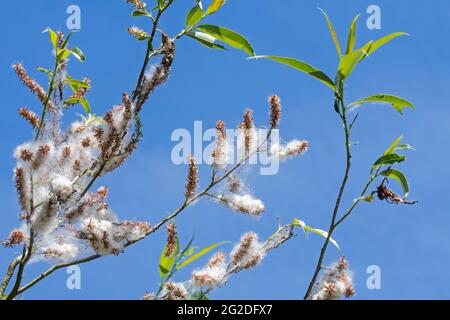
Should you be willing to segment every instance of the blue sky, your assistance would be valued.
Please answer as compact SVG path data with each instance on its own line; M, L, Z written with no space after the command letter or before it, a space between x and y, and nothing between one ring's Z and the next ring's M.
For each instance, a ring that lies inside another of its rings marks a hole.
M342 204L343 209L351 205L367 178L370 165L398 135L404 134L404 141L417 148L400 167L409 178L411 189L410 198L420 200L416 206L399 206L378 202L361 205L334 236L353 267L359 299L450 298L449 284L450 248L448 191L450 126L449 95L450 46L447 42L450 32L450 4L446 1L421 2L401 1L307 1L229 0L226 6L207 22L238 30L250 40L258 54L273 54L295 57L308 62L330 74L334 74L337 58L326 24L317 7L325 9L334 23L341 41L345 41L348 26L355 15L361 13L357 39L359 45L395 31L404 31L410 34L387 45L361 64L346 84L347 100L354 100L376 93L392 93L412 101L417 108L401 116L388 106L365 106L359 109L360 116L352 134L359 144L353 147L353 166L348 188ZM287 222L298 216L314 227L327 228L343 170L344 160L342 130L332 106L332 93L319 82L288 68L269 61L247 61L243 53L236 50L223 52L206 49L190 39L178 41L174 68L168 83L157 91L143 112L145 137L138 150L125 166L100 182L110 187L109 204L121 218L156 222L181 203L186 173L185 166L175 166L170 159L172 130L179 128L193 129L194 120L202 120L204 127L212 127L217 119L222 119L231 127L236 125L244 108L253 107L258 124L267 125L267 95L275 93L281 96L284 106L281 133L285 140L295 138L308 139L312 146L307 154L284 164L276 176L258 176L256 169L247 178L254 194L264 200L268 210L262 218L256 219L234 213L214 203L203 201L185 211L177 221L182 241L187 241L195 232L197 245L202 247L222 240L237 241L242 233L252 230L266 238L276 229L278 221ZM120 101L121 92L133 89L145 47L133 40L124 30L132 25L144 26L144 21L130 18L130 7L123 1L61 1L5 1L0 12L3 48L0 52L0 67L2 106L0 152L0 238L5 238L11 229L17 226L18 208L12 178L13 160L11 154L16 145L28 140L32 132L16 114L17 107L38 108L35 98L19 83L11 69L11 63L23 62L30 74L43 82L43 78L32 70L37 66L51 66L48 38L40 32L48 26L65 32L66 8L71 4L80 5L82 13L82 30L72 38L72 43L82 48L89 59L82 65L73 60L71 66L72 74L77 77L90 76L93 86L89 98L94 111L99 114ZM82 290L67 290L65 270L59 271L24 295L28 299L51 298L66 299L135 299L157 288L159 255L166 235L161 233L152 236L117 257L107 257L82 266ZM212 298L295 299L302 297L312 274L323 239L311 235L307 241L300 232L297 237L269 255L257 269L234 276L225 287L214 292ZM195 1L175 1L174 9L162 20L162 28L173 35L182 28L185 14ZM382 30L369 30L365 27L366 9L369 4L378 4L382 11ZM366 289L366 267L377 264L382 270L382 290ZM0 269L2 273L18 249L0 249ZM29 279L49 266L39 262L26 271L25 278ZM330 246L325 262L330 263L337 259L339 252ZM190 276L188 268L178 273L175 280L184 281ZM201 171L204 183L210 176L205 166Z

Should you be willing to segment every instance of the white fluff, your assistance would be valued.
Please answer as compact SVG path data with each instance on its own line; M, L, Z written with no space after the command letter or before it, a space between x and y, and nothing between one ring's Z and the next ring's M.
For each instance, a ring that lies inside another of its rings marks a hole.
M261 215L265 210L265 206L263 202L259 199L254 198L248 194L240 195L238 194L228 193L221 196L221 198L232 210L240 212L247 213L253 215Z

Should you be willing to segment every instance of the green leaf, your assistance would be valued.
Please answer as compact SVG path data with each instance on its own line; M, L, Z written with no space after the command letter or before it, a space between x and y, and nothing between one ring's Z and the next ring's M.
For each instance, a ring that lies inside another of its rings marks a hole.
M159 9L163 9L165 6L165 2L167 1L163 0L157 0L157 2Z
M206 47L214 49L226 50L226 48L225 47L221 45L216 43L216 39L205 33L199 32L195 31L197 32L190 32L186 35L191 38L196 40Z
M71 50L64 48L65 49L58 50L57 53L57 59L60 60L66 59L72 52L71 51Z
M194 234L188 243L183 249L181 252L181 256L186 256L184 255L188 254L186 253L192 251L189 249L194 249L195 251L195 247L190 248L192 247L191 246L194 240L195 236Z
M80 62L84 62L86 58L83 52L77 47L76 47L71 50L72 55L76 57Z
M319 9L322 13L324 16L326 20L330 31L336 48L339 58L340 60L342 56L342 53L338 39L334 27L325 11L320 8Z
M185 254L186 257L188 257L192 255L195 251L195 250L198 248L194 246L194 247L189 248L189 249Z
M399 150L416 150L415 148L408 144L400 144L402 145L398 145L396 149Z
M400 163L404 161L405 161L406 157L394 153L390 153L382 156L376 160L371 169L371 175L375 169L384 166L392 165L396 163Z
M133 11L131 15L131 16L136 17L144 16L145 17L150 17L151 19L152 15L150 13L145 10L140 9L136 9L138 10Z
M345 55L340 61L338 69L339 75L342 80L348 77L353 71L357 65L363 58L363 57L367 55L367 48L370 47L371 42L365 46L348 54Z
M229 242L219 242L221 243L216 243L209 246L201 250L186 260L178 266L177 267L176 269L178 270L193 262L201 257L207 253L215 248Z
M401 186L404 193L404 197L406 197L408 195L409 191L409 187L408 182L406 178L402 172L398 170L394 169L389 169L382 172L381 173L383 176L391 178L398 181Z
M81 103L81 99L72 97L67 99L66 99L63 104L66 106L71 105L73 105Z
M292 58L276 56L271 56L263 55L261 56L256 56L251 58L257 59L261 58L270 59L275 61L286 65L293 68L310 75L311 76L326 84L326 85L335 90L335 85L333 81L324 73L318 69L317 69L306 63Z
M50 36L50 40L55 50L58 48L58 44L57 46L58 40L58 36L56 32L54 31L49 27L48 27L44 30L44 34L46 32L48 32Z
M224 5L225 1L226 0L213 0L213 1L207 9L206 14L209 15L216 12L217 11Z
M167 245L165 245L160 257L159 268L161 278L165 278L164 277L172 268L174 264L176 256L177 256L179 249L179 241L177 236L176 240L176 244L175 249L172 255L168 257L166 257L167 247Z
M39 71L47 74L51 73L51 71L47 69L40 67L38 67L37 70Z
M321 236L324 238L327 238L329 233L323 230L311 227L305 224L305 222L299 219L295 218L294 217L293 225L296 226L300 227L305 233L307 236L308 234L308 232L312 232ZM334 239L330 238L329 241L339 250L341 250L338 244Z
M406 100L396 96L385 94L377 94L379 95L374 95L357 101L350 104L356 106L360 105L364 103L376 103L389 104L396 110L401 114L403 114L403 109L407 107L411 108L415 108L414 107L411 103Z
M74 92L78 91L79 88L83 88L88 89L90 88L90 85L80 80L76 80L71 78L70 76L66 76L66 80L69 85L70 85Z
M87 99L85 98L84 98L80 100L80 102L84 109L87 114L90 114L91 112L90 104L89 103Z
M208 25L199 25L196 29L202 32L206 33L215 38L222 41L228 45L235 48L242 50L251 56L256 56L253 48L246 38L234 31L220 26Z
M61 48L65 48L67 46L68 42L72 35L74 31L71 31L64 40L64 41L61 46Z
M371 194L369 195L364 197L360 197L359 199L364 201L367 202L371 202L375 199L374 198L373 194Z
M398 136L389 147L383 154L384 155L388 155L394 153L397 148L397 146L401 140L402 140L403 136Z
M195 25L204 17L204 13L199 4L196 4L189 12L186 18L186 26L187 28L191 27Z
M403 156L393 153L385 155L384 155L379 158L374 164L374 166L389 165L394 165L392 164L403 162L406 158L407 157Z
M356 39L356 24L359 17L359 15L357 15L352 22L351 26L350 26L348 38L347 42L346 55L347 55L353 51L355 45Z
M390 34L378 40L372 42L369 49L367 51L367 56L362 57L362 59L363 59L372 54L382 46L397 37L409 34L402 32L396 32L391 34Z

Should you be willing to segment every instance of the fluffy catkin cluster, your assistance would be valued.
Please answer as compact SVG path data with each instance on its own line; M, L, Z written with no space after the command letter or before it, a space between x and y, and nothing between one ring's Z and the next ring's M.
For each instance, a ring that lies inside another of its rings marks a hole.
M292 140L294 141L292 141L285 145L281 145L276 143L273 143L271 147L271 153L274 158L279 160L280 161L284 161L292 157L302 154L306 152L309 146L309 145L308 141Z
M250 109L246 109L243 115L243 120L236 129L237 147L237 163L245 164L247 159L254 157L264 151L268 153L269 157L273 160L278 161L283 161L287 159L301 154L307 151L309 145L307 141L294 140L285 145L280 145L278 141L272 141L271 135L280 122L282 109L280 97L273 95L268 98L270 110L269 114L270 130L261 135L256 128L254 123L253 114ZM242 184L237 176L229 177L229 186L228 191L215 197L221 203L226 205L234 211L255 216L260 216L266 209L263 202L243 190ZM231 158L229 151L234 144L227 140L225 125L223 121L216 122L216 135L211 164L214 170L220 169L226 171L228 162Z
M188 296L188 293L183 283L168 282L164 287L164 288L161 292L161 296L160 300L186 300Z
M325 271L320 282L316 286L311 296L311 300L336 300L345 297L347 298L355 295L355 292L352 281L352 274L348 267L348 263L345 258L341 257L338 262L328 267Z
M193 286L212 288L220 286L227 282L227 277L232 273L239 272L240 270L249 269L260 263L265 255L264 245L258 241L258 235L252 232L248 232L242 236L241 240L233 249L230 255L231 262L227 263L227 258L224 252L221 251L215 254L202 269L194 271L192 274L192 282Z
M24 83L52 113L44 113L45 118L39 119L35 113L25 108L19 109L19 115L31 124L38 132L34 140L18 146L13 154L17 162L14 172L14 180L22 213L23 227L18 231L14 231L3 244L10 247L33 238L33 259L46 258L66 261L75 258L85 249L89 249L100 255L119 254L127 245L144 237L152 231L148 223L144 222L120 221L109 208L106 202L108 190L102 186L96 193L89 190L97 178L114 170L126 161L135 149L141 137L139 114L142 107L152 91L167 80L174 55L174 43L169 39L163 38L164 44L161 63L157 66L151 77L146 77L138 87L134 101L125 93L122 97L122 103L114 107L101 118L90 115L88 119L74 122L64 133L61 129L61 116L63 108L71 105L63 102L62 95L67 79L65 75L65 65L58 67L53 95L48 97L46 91L34 80L29 77L20 63L13 66L18 76ZM65 101L85 98L90 79L86 78L82 81L87 85L76 92ZM139 1L133 1L137 7L144 4Z
M192 274L192 284L195 286L212 288L213 287L217 287L226 282L227 272L227 268L226 257L224 253L220 251L213 256L208 262L206 266L199 270L194 271Z
M239 194L230 192L220 196L220 200L225 203L228 207L234 211L255 216L260 216L265 210L265 206L263 202L259 199L254 198L251 194Z

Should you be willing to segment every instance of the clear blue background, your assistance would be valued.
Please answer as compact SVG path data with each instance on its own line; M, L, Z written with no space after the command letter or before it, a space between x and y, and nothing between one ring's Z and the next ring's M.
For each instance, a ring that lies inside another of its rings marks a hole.
M229 0L226 7L206 21L236 29L249 38L257 53L291 56L307 61L330 74L335 72L337 57L326 24L317 7L325 9L333 21L341 41L345 41L349 24L356 14L362 13L358 30L358 45L395 31L405 31L412 35L394 40L361 64L347 83L347 100L353 100L377 93L391 93L410 99L417 108L401 116L388 106L366 106L359 109L360 117L352 136L361 143L353 148L353 167L341 209L349 207L366 180L371 163L397 136L404 134L405 140L418 150L409 154L402 169L409 178L411 189L410 198L421 200L416 206L399 206L378 202L361 205L334 236L339 242L354 271L359 299L450 298L449 169L450 112L449 107L450 5L448 1L376 1L382 11L382 30L368 30L365 26L367 1L307 1ZM259 124L267 125L267 96L275 92L283 98L283 119L281 127L284 139L301 138L310 140L311 149L305 156L286 162L276 176L258 176L256 171L248 175L251 188L267 205L267 213L258 220L232 212L214 203L203 201L185 211L177 221L183 243L196 233L196 245L201 246L224 240L237 241L244 231L254 230L265 238L275 230L279 219L286 223L296 216L317 227L326 228L343 173L344 159L342 129L332 107L332 95L329 89L317 81L288 68L269 61L246 61L244 53L234 50L223 52L206 49L190 39L183 39L177 43L176 61L169 82L155 93L143 112L145 138L132 158L121 168L100 182L111 187L109 203L121 218L146 220L155 223L181 203L187 168L172 164L170 135L175 128L193 129L193 120L203 120L205 127L212 127L216 119L223 119L231 127L236 125L245 107L253 107ZM12 179L13 160L11 154L16 145L28 140L32 133L28 125L18 118L15 110L23 105L39 111L37 100L19 82L11 69L11 63L23 62L30 74L44 83L43 76L32 70L37 66L52 66L48 36L40 33L47 25L66 32L67 5L78 4L82 11L82 30L72 38L72 43L81 47L89 58L83 65L73 60L70 70L75 77L91 76L93 87L88 97L97 115L120 102L121 93L133 89L146 45L135 41L124 31L132 25L144 26L146 20L130 18L131 7L123 1L62 1L4 1L1 8L2 48L0 52L1 99L0 142L0 238L6 238L10 230L17 226L18 207ZM158 283L158 259L166 235L159 233L132 247L119 257L107 257L82 266L82 290L67 290L65 270L60 270L25 294L24 298L92 299L113 298L138 299L147 291L155 291ZM301 234L273 252L256 269L234 276L225 287L214 292L213 298L277 298L296 299L302 297L313 270L323 239L311 235L308 240ZM161 27L172 35L182 28L186 12L195 1L176 1L169 14L163 19ZM381 266L382 290L368 290L366 268L373 264ZM18 254L18 249L0 249L0 268L2 275L12 257ZM26 269L25 282L48 267L44 262ZM330 246L325 262L331 264L340 254ZM190 267L176 275L176 280L183 281L189 278ZM203 183L209 178L208 168L202 167ZM205 263L206 257L196 265Z

